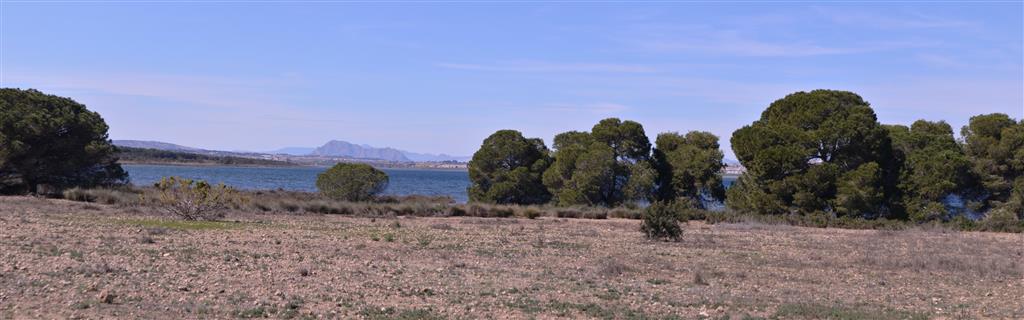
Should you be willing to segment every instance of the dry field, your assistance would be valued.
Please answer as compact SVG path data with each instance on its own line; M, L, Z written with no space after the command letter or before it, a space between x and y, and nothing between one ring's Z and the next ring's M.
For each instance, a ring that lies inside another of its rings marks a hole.
M0 197L0 319L43 318L135 318L156 319L257 317L292 318L448 319L453 318L606 318L610 319L691 318L739 319L770 318L902 319L907 318L1024 318L1024 236L1016 234L946 232L939 230L887 231L820 229L748 224L686 224L682 242L654 242L643 239L636 220L456 218L364 218L336 215L263 215L234 213L224 222L182 222L142 209L23 197Z

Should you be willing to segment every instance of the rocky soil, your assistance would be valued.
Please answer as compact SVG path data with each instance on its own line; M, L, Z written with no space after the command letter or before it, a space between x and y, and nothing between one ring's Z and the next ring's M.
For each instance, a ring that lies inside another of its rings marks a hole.
M232 213L225 222L182 222L145 209L22 197L0 197L0 319L43 318L116 318L171 319L194 318L367 318L371 319L580 318L634 319L651 318L836 318L859 319L954 318L1024 318L1024 235L920 230L892 231L820 229L750 224L687 224L681 242L657 242L644 239L635 220L452 218L366 218L336 215L264 215Z

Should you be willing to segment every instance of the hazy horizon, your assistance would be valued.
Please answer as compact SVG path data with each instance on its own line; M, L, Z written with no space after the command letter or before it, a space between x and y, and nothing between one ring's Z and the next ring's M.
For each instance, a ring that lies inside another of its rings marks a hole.
M771 102L793 92L823 88L854 91L871 103L881 122L908 124L918 119L945 120L958 132L971 115L1000 112L1024 119L1024 21L1021 2L912 4L591 3L417 4L238 2L233 3L15 2L0 2L0 87L34 88L80 101L106 118L112 139L153 140L206 149L266 151L289 147L317 147L330 139L431 154L471 155L488 135L499 129L514 129L549 142L557 132L588 129L601 118L616 117L641 122L652 142L659 132L701 130L717 134L728 159L734 157L728 141L732 131L753 122Z

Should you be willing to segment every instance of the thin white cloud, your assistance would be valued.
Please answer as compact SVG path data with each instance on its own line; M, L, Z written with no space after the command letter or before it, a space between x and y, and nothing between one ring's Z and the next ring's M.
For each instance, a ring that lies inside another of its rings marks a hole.
M659 72L658 68L648 65L626 64L598 63L569 63L538 61L503 61L490 64L476 64L443 62L435 65L440 67L463 70L486 71L511 72L537 72L541 73L550 72L586 72L609 73L652 73Z
M940 28L975 28L980 25L976 22L926 14L919 12L896 12L888 11L884 13L878 12L868 12L852 10L845 8L839 10L835 8L818 7L814 10L821 16L835 24L884 29L917 29Z
M273 88L287 87L299 79L294 75L285 75L275 78L256 78L252 77L240 78L184 75L121 73L78 73L68 72L56 74L41 72L21 72L15 71L7 74L5 80L9 82L42 89L72 91L84 91L105 94L146 97L178 102L185 104L225 109L238 109L250 111L258 110L289 109L288 105L276 101L269 91Z
M630 109L630 107L622 104L602 102L603 103L575 104L564 104L566 103L549 104L542 107L544 110L563 112L587 112L595 114L613 114L622 112Z
M781 40L763 40L745 36L741 32L734 30L725 31L704 29L698 32L684 32L671 35L665 35L642 37L631 37L625 42L640 50L664 53L674 53L685 52L739 56L760 57L799 57L854 54L936 46L936 42L916 41L881 42L883 41L859 43L855 45L835 46L800 40L789 41Z

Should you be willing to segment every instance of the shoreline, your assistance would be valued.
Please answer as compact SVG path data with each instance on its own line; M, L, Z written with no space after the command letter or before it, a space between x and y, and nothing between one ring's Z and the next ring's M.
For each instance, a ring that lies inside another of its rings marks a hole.
M260 165L238 164L207 163L205 162L146 162L124 161L117 161L121 165L136 165L159 166L179 166L184 167L188 166L207 167L231 167L254 168L331 168L329 166L302 164L286 165ZM444 168L409 166L410 167L396 166L376 166L370 164L372 167L380 169L409 170L453 171L468 171L468 168Z

